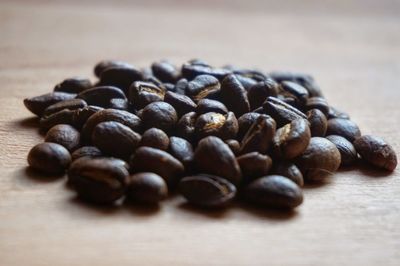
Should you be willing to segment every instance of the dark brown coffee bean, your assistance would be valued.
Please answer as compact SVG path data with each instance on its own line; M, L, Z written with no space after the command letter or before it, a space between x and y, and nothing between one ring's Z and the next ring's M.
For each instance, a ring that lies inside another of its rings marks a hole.
M81 129L89 118L96 113L102 110L104 110L103 108L95 106L86 106L86 107L78 109L75 110L73 116L73 124L75 128Z
M266 79L261 81L252 86L248 91L248 97L250 105L250 109L253 110L259 107L261 107L265 100L270 96L276 97L278 94L279 88L279 84L272 79L268 78Z
M182 65L182 73L183 77L189 80L195 79L196 78L201 75L207 75L212 76L216 78L221 81L224 77L231 73L231 71L225 69L219 68L212 68L209 66L202 65L198 64L190 64L187 63Z
M204 60L197 58L195 58L190 60L186 63L193 65L198 65L202 66L211 67L209 63Z
M71 162L71 157L69 151L62 146L58 144L54 143L42 143L33 147L30 151L28 155L28 160L29 166L37 170L46 174L63 174L70 164Z
M143 173L138 173L130 176L128 180L127 197L132 200L148 204L155 204L167 198L168 194L168 188L163 178L156 174L149 172L141 172Z
M175 83L178 80L180 76L180 70L175 66L174 65L167 61L163 60L163 61L153 63L151 66L152 71L155 76L163 82Z
M242 85L235 75L231 74L224 78L221 85L221 100L230 111L231 111L238 117L250 111L250 104L247 96L247 92Z
M74 118L75 112L78 110L72 110L64 109L49 116L45 116L40 119L40 129L45 132L46 132L51 128L57 125L62 124L74 125Z
M236 158L240 166L242 172L243 178L242 183L246 184L259 177L267 175L271 168L272 164L272 160L268 155L264 155L257 152L252 152L250 153L244 154Z
M301 73L285 72L272 72L268 74L268 75L275 80L279 82L286 81L291 81L299 84L306 88L311 98L312 97L321 97L323 96L321 91L319 87L315 82L314 78L312 76L305 74Z
M276 157L288 160L292 159L302 154L307 147L311 139L311 135L307 120L303 119L296 119L282 127L277 130L273 138L272 143L272 148L273 152Z
M70 151L74 151L76 149L80 146L80 132L70 125L66 124L61 124L53 127L48 131L45 137L45 142L50 142L59 144L65 147L66 149Z
M220 177L209 175L201 174L197 174L199 175L185 177L180 181L179 186L179 191L191 204L202 207L223 207L233 200L236 194L236 190L235 186L225 179Z
M241 154L247 153L255 151L262 153L266 153L271 143L273 137L275 133L276 127L275 121L269 116L259 116L249 129L241 142L241 146L240 153Z
M102 61L95 65L94 72L97 77L100 78L102 73L107 69L109 68L116 67L135 68L132 65L126 62L114 60L106 60Z
M329 119L338 118L346 119L350 119L350 116L346 113L342 111L341 111L336 108L332 106L330 106L327 118Z
M339 168L341 161L341 157L339 151L333 143L328 140L324 138L318 137L312 137L308 146L306 150L296 160L296 164L302 172L304 178L308 181L322 181L328 176L332 174Z
M241 140L255 121L261 114L253 112L250 112L243 115L238 118L238 123L239 129L237 137L240 141Z
M56 103L46 108L43 114L43 116L50 116L50 115L65 109L71 110L75 110L80 108L84 108L87 105L85 101L81 99L69 99L71 100L67 100Z
M301 85L297 83L289 81L282 81L281 83L281 87L284 92L294 97L296 102L301 106L305 104L306 103L309 96L309 94L307 90Z
M106 109L99 111L92 115L86 122L82 129L82 138L86 141L90 142L93 130L95 126L102 122L113 121L118 122L128 127L136 132L141 132L142 126L142 122L140 118L133 114L126 111L113 109Z
M144 146L156 148L162 150L167 150L169 146L170 141L168 136L165 132L160 129L156 128L150 128L143 133L139 146Z
M113 121L98 123L93 130L92 137L92 143L97 147L104 153L113 156L127 160L131 155L139 144L141 136L128 127L120 123Z
M165 89L163 89L157 86L152 83L140 81L136 81L130 86L129 91L129 99L136 109L141 109L153 102L162 101L164 100L165 93Z
M216 175L225 178L234 184L239 184L241 177L241 173L239 165L236 160L235 156L228 146L219 138L214 136L210 136L203 139L199 142L197 147L195 151L194 159L197 170L204 173Z
M300 205L303 201L303 194L300 187L295 183L289 179L285 177L277 175L264 176L266 177L259 178L250 183L244 190L244 197L249 201L253 203L264 207L281 208L294 208Z
M116 87L110 86L101 86L97 87L94 87L90 89L84 91L77 95L77 99L78 98L85 100L89 105L101 106L99 107L107 108L109 105L111 99L116 98L126 99L126 97L123 91Z
M129 109L129 104L127 99L117 98L112 98L107 106L111 109L125 110L125 111Z
M98 157L102 157L103 155L103 154L97 147L93 146L84 146L76 150L71 154L72 160L73 161L83 157L93 157L91 158Z
M290 123L292 121L300 118L307 119L306 115L299 110L292 106L274 97L269 97L268 96L267 101L264 102L263 106L265 110L265 112L269 115L276 121L278 128L281 127L286 124Z
M186 89L185 94L190 97L193 101L197 102L205 98L215 98L220 92L220 87L221 87L220 83L217 78L214 77L209 75L200 75L188 83Z
M278 175L283 176L291 180L301 187L304 185L304 181L303 176L299 168L294 164L290 162L280 161L278 162L274 162L274 165L272 170L271 171L274 175Z
M57 91L70 93L77 94L83 91L92 87L91 81L89 79L81 77L72 77L74 78L70 78L66 79L60 83L55 86L54 91Z
M110 158L93 158L85 157L77 160L72 163L68 173L69 182L76 191L79 197L88 201L100 204L110 204L123 196L125 192L128 180L129 173L125 167L122 167L120 161Z
M76 94L72 94L63 92L51 92L53 93L49 93L34 97L24 99L24 104L26 108L34 114L40 117L42 116L46 108L56 103L63 101L72 99L76 97Z
M310 126L311 136L316 137L324 137L326 133L328 124L328 122L325 115L318 109L312 109L308 111L307 111L306 115Z
M164 101L168 103L175 108L176 111L179 117L180 117L185 114L196 110L197 105L187 96L172 92L168 91L165 95L165 97Z
M174 91L177 93L184 95L186 94L186 89L189 83L187 79L183 78L183 79L178 80L176 84L175 85Z
M107 68L101 73L100 82L103 86L114 86L119 88L123 91L127 93L128 88L132 83L136 81L143 80L143 76L141 71L131 66L117 66L115 67L111 67Z
M130 163L131 168L135 172L152 172L161 176L167 183L169 188L174 188L180 178L184 172L184 167L182 163L174 157L168 153L164 151L157 149L149 147L139 147L136 151L132 157Z
M203 99L198 102L196 110L195 110L198 115L211 112L219 113L224 115L228 113L228 110L224 104L219 101L208 99Z
M196 121L195 126L195 133L198 139L203 138L207 136L216 136L224 140L226 139L235 138L238 131L238 123L234 113L230 112L225 115L218 113L209 112L211 113L206 113L199 116Z
M312 98L308 98L306 103L305 108L306 110L317 109L324 113L324 115L328 115L329 111L330 108L328 103L325 98L321 97L310 97Z
M331 135L326 137L326 138L334 144L335 144L341 155L341 166L347 166L351 165L355 163L358 157L357 156L357 152L353 144L343 137L336 135Z
M237 155L239 154L240 150L240 144L237 140L233 139L228 139L224 141L229 147L234 154Z
M335 118L333 119L329 119L328 122L328 126L326 134L329 135L338 135L343 137L347 139L351 142L352 142L357 138L361 136L361 133L359 127L352 121L347 119Z
M143 122L146 129L154 127L162 130L167 133L171 131L175 126L177 122L178 118L177 114L174 108L170 104L163 102L153 102L148 105L143 109L142 116Z
M267 79L267 77L262 71L255 69L241 69L235 68L233 69L232 69L234 74L239 75L253 79L257 81L262 81L266 79Z
M194 153L192 145L186 140L182 138L176 137L171 137L170 140L169 153L180 161L185 167L186 171L187 171L191 170L194 156Z
M354 144L355 148L362 158L370 164L379 168L384 169L390 171L394 171L397 165L397 157L395 152L393 148L382 139L382 138L369 135L365 135L355 139Z
M247 91L249 91L250 88L256 84L257 84L257 81L255 79L238 74L236 74L237 79L238 79L245 89Z

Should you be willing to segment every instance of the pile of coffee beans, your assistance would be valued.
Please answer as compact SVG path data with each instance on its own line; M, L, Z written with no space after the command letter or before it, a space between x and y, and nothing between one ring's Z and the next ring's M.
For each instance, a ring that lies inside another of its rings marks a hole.
M343 112L330 105L311 76L304 74L281 72L264 73L258 70L238 68L230 65L219 68L213 67L199 59L187 61L179 68L167 61L154 62L150 68L139 69L129 63L118 61L102 61L95 66L94 71L99 80L93 83L87 78L69 78L56 85L53 92L24 100L25 107L39 117L41 130L46 133L45 142L33 147L28 156L28 165L44 174L61 175L67 172L69 183L81 199L100 204L111 204L120 199L148 204L157 204L176 190L191 204L202 207L224 207L237 198L264 207L292 209L303 203L302 187L304 183L323 182L341 166L351 166L362 160L382 170L393 171L398 163L393 148L379 137L361 134L359 127Z

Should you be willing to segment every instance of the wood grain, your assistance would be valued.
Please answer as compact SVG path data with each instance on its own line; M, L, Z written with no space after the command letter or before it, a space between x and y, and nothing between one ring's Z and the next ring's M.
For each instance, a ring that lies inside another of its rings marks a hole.
M23 106L22 98L47 92L63 78L76 75L93 77L92 68L97 61L108 58L123 59L142 67L159 58L166 58L179 63L197 56L217 65L233 62L241 66L309 72L315 76L332 104L349 112L365 133L381 135L400 153L399 123L400 119L400 62L399 1L304 1L300 4L271 4L252 1L248 6L238 1L233 5L224 0L213 9L210 1L200 4L191 2L179 7L180 1L173 1L155 6L155 0L114 4L104 1L97 5L93 2L1 1L0 6L0 204L0 265L284 265L400 265L400 170L389 175L364 166L360 169L348 169L334 175L330 183L323 186L305 188L305 203L293 213L282 213L237 205L225 211L215 212L196 211L185 204L182 198L174 197L157 209L144 209L137 206L114 208L98 208L81 203L65 185L65 179L42 178L26 169L26 155L31 146L43 140L36 128L37 122Z

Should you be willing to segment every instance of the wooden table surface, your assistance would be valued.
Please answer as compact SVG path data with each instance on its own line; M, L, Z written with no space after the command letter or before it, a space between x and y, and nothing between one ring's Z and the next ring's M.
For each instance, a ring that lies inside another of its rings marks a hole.
M106 0L96 4L90 1L51 2L47 1L0 1L0 261L1 266L32 265L291 265L400 265L400 173L398 169L390 175L367 167L344 170L334 175L330 183L323 186L305 188L305 203L291 214L236 206L224 211L204 212L189 208L180 197L171 198L158 209L145 209L137 206L113 208L97 208L81 203L65 185L65 179L45 179L27 170L26 156L31 146L43 140L35 127L37 122L22 104L23 98L49 92L56 83L69 76L81 75L93 78L92 66L101 59L122 59L143 67L160 58L167 58L177 64L197 56L217 65L233 62L244 67L256 67L267 70L291 70L313 73L331 104L347 111L366 133L382 136L400 153L400 15L399 1L306 1L281 4L253 1L222 1L211 7L212 1L196 2L169 1L156 5L154 0L136 3L126 1L111 5Z

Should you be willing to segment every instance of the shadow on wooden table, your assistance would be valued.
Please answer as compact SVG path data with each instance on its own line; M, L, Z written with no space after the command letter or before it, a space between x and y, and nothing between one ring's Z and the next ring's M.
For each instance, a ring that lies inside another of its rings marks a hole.
M34 169L28 166L24 169L25 176L30 180L31 180L42 183L47 183L59 181L60 179L64 177L64 174L55 175L45 174Z
M34 128L38 129L39 127L39 118L37 117L29 117L27 118L26 118L18 120L15 121L15 124L25 128Z

